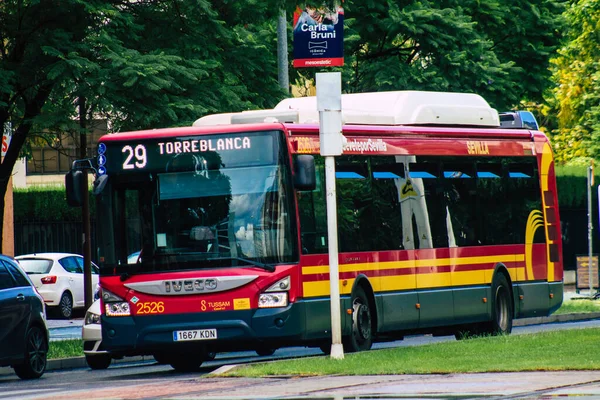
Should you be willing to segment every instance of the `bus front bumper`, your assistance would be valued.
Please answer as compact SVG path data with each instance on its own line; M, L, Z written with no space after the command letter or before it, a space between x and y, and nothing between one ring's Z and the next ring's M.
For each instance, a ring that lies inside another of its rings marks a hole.
M305 312L303 302L291 304L284 308L258 309L238 311L226 311L207 313L115 317L102 316L102 331L103 345L109 352L120 355L137 355L152 354L157 351L192 351L202 347L214 352L252 350L261 347L269 346L275 348L302 341L305 330ZM177 331L216 330L216 338L185 341L176 341L174 337Z

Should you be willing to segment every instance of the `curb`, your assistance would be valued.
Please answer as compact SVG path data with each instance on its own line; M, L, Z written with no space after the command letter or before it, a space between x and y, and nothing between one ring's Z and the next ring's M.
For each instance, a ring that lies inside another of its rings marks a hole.
M548 317L540 317L526 318L513 320L513 327L544 324L549 323L557 323L600 319L600 312L594 312L592 313L580 313L552 315ZM88 367L86 362L85 357L73 357L75 358L52 359L48 361L46 371L80 368ZM128 364L155 361L153 356L136 356L134 357L126 357L122 359L117 359L113 360L111 365ZM14 374L12 367L0 367L0 376ZM215 374L226 372L223 368L227 367L231 368L233 366L224 366L213 372Z
M581 313L565 314L553 315L546 317L540 317L526 318L513 320L513 326L521 326L536 325L548 323L556 323L576 321L582 321L589 320L600 319L600 312L594 312L590 313Z

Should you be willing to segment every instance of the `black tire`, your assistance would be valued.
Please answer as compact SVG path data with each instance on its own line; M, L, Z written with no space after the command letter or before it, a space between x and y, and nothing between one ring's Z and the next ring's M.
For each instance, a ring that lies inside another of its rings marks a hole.
M61 297L58 307L58 312L60 317L64 319L70 319L73 314L73 300L71 294L68 292L64 292Z
M357 286L352 296L352 324L350 336L344 338L343 342L345 352L355 352L368 350L371 348L373 339L373 321L369 302L363 287Z
M276 350L277 349L269 348L260 348L255 350L258 356L269 356L273 355Z
M174 369L178 372L194 372L199 371L200 367L202 363L202 359L197 357L197 355L191 353L184 355L177 355L170 357L169 363L173 369Z
M24 361L22 364L14 365L14 370L17 376L22 379L36 379L41 377L45 371L47 363L48 343L48 339L44 331L39 326L33 326L27 331L24 350L25 354Z
M326 355L330 355L332 346L331 340L327 341L329 342L323 342L323 343L319 345L320 350Z
M160 364L167 364L169 363L169 359L168 358L165 354L161 353L154 353L153 356L157 363Z
M109 354L98 354L96 355L85 355L86 362L92 370L101 370L106 369L111 365L112 359Z
M491 295L492 299L492 319L487 325L483 333L494 335L499 335L510 334L512 330L513 316L513 301L512 290L504 274L499 273L494 277L492 285L492 291Z

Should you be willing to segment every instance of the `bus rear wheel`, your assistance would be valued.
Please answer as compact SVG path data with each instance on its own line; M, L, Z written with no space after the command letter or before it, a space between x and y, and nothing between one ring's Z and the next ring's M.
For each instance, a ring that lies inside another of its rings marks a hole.
M513 316L513 300L511 287L506 278L505 275L500 273L495 276L492 285L492 319L487 325L484 333L494 335L510 334L512 330Z
M369 350L372 345L373 336L372 325L372 316L368 299L364 289L359 285L355 290L352 296L352 324L351 333L348 337L344 338L344 350L347 352L355 352Z

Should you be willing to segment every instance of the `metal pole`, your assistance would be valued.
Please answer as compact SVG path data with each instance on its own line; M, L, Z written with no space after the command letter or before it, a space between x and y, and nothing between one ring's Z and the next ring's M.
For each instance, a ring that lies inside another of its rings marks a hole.
M590 296L594 295L593 294L593 284L592 261L593 261L592 254L592 194L591 189L593 185L593 168L591 165L588 169L588 181L587 190L588 212L588 248L589 254L588 269Z
M93 302L93 296L91 270L91 231L89 205L88 182L88 170L83 170L83 198L82 211L83 235L82 241L83 251L84 273L84 295L85 309L87 310ZM80 140L80 155L81 159L87 158L87 136L85 132L87 127L86 120L86 99L82 95L79 99L80 127L81 127Z
M328 236L329 261L330 283L330 293L332 337L331 358L338 359L344 359L344 354L341 339L341 324L338 253L337 222L337 211L335 177L335 156L341 155L343 151L343 144L341 106L341 73L316 73L317 107L319 113L320 135L320 154L325 158L326 199Z
M343 359L344 355L341 337L341 316L339 281L338 246L337 229L337 208L335 178L335 158L332 156L325 156L326 197L328 236L329 260L330 289L332 336L331 358L338 359Z
M277 23L277 38L278 76L279 86L289 94L288 58L287 35L287 30L286 13L284 8L281 8Z

